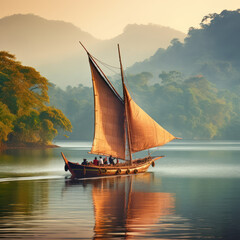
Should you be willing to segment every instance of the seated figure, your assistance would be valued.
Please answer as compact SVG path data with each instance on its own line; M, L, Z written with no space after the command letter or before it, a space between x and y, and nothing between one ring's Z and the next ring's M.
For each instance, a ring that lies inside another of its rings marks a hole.
M88 165L88 163L86 159L83 159L82 165Z
M95 165L99 165L99 160L98 162L97 158L96 156L94 160L93 161L94 166Z

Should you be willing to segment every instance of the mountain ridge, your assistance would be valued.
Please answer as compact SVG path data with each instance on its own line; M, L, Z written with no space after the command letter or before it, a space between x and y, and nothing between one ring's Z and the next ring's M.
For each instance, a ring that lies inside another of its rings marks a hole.
M163 48L168 46L172 38L179 38L181 41L186 35L176 30L170 28L157 25L139 25L135 24L127 25L122 33L112 39L104 40L98 39L71 23L59 20L48 20L42 17L32 14L14 14L0 19L0 30L2 34L0 41L1 50L8 51L16 56L23 64L33 66L52 82L61 87L65 87L68 85L77 85L79 84L90 85L89 77L90 73L85 53L80 47L78 42L80 39L91 53L104 61L118 66L118 59L117 52L114 48L118 42L121 46L121 49L124 60L124 67L128 67L138 61L144 60L154 54L157 49L163 47ZM148 31L147 37L143 35Z

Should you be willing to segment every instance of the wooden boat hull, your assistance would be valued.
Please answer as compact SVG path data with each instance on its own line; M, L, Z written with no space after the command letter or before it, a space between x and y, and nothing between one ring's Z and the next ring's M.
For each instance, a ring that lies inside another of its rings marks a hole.
M146 172L150 165L154 166L156 164L153 162L165 156L152 157L148 157L140 159L135 160L133 165L129 166L130 165L123 165L119 164L113 165L107 165L97 166L92 164L90 165L83 165L76 163L75 163L68 161L64 154L61 151L61 154L65 162L65 171L69 170L71 173L73 178L78 178L99 177L119 175L133 174L142 173Z

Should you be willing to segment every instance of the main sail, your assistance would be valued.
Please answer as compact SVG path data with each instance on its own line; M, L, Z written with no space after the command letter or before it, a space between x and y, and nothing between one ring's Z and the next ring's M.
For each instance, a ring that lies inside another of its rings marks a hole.
M127 112L129 129L130 131L131 149L132 153L159 146L163 145L176 138L163 128L156 122L145 112L134 102L129 93L124 83L123 85L125 97L125 107Z
M91 153L101 155L111 155L116 158L125 159L125 142L124 119L124 104L122 99L120 98L109 84L108 81L98 69L95 63L89 54L89 59L92 77L94 93L95 120L95 125L94 138Z

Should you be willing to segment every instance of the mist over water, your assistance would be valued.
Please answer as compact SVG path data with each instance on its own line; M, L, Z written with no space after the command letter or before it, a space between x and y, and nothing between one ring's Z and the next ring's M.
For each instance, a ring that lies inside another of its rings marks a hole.
M28 239L129 239L238 239L240 232L238 225L240 214L239 210L240 194L239 186L240 182L240 141L185 141L181 140L172 142L162 147L149 150L152 155L166 155L157 162L154 168L150 167L147 173L130 176L120 176L102 178L71 180L69 172L64 172L64 163L59 152L63 152L70 161L81 163L83 158L91 160L96 156L87 154L91 147L91 142L55 142L60 148L39 150L12 149L1 153L0 159L0 238L13 239L19 238ZM147 150L133 155L136 157L148 155Z
M148 171L160 173L165 176L184 177L240 177L240 163L239 161L240 141L180 141L178 140L161 147L154 148L150 150L150 155L164 155L165 157L156 162L155 168L149 168L151 169ZM31 179L31 176L38 177L42 175L44 178L51 177L57 173L61 178L67 174L63 171L63 161L61 158L60 153L62 150L70 161L72 161L81 163L84 157L91 161L95 156L87 153L91 150L91 142L68 141L59 141L54 143L61 148L40 150L24 150L20 149L14 150L9 150L1 154L0 171L0 176L5 175L11 176L15 176L15 181L17 176ZM143 150L142 152L134 154L135 158L146 156L148 152ZM0 181L6 181L6 179L0 179Z

